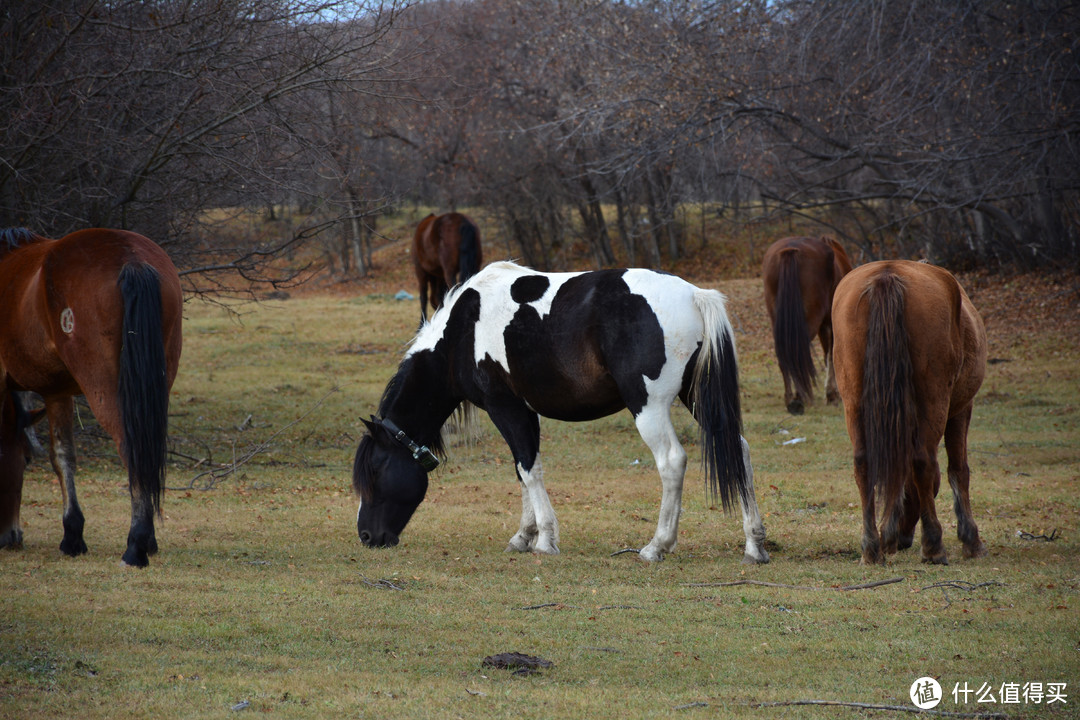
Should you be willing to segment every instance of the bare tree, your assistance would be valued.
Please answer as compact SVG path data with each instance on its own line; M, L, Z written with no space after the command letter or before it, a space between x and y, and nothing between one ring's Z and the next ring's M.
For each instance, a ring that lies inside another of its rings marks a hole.
M0 143L5 150L0 169L0 224L26 224L53 235L90 224L136 229L166 245L181 269L220 286L236 279L282 281L266 261L316 233L320 227L287 228L276 238L260 231L259 240L222 234L214 208L269 207L306 195L320 168L308 139L296 131L308 115L303 98L317 89L380 94L379 82L389 73L380 44L401 9L399 2L311 2L304 0L231 0L209 4L196 0L162 3L121 0L117 2L12 3L0 15L5 42L0 52ZM347 207L321 221L328 226L356 213Z

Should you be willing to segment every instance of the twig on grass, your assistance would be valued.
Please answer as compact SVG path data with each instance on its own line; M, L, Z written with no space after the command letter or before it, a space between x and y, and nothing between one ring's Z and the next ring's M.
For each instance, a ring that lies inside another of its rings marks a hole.
M335 385L307 410L301 415L290 422L261 442L255 444L252 448L242 455L234 458L232 462L209 469L194 476L186 487L166 488L173 491L195 489L197 482L204 478L208 478L199 489L209 490L214 488L228 477L234 474L250 461L270 448L273 441L280 435L303 420L321 406L330 396L339 391L340 387Z
M742 579L734 581L714 583L683 583L684 587L728 587L744 585L752 585L790 589L805 590L830 590L847 591L873 588L903 581L904 577L893 578L856 585L825 587L794 585L769 582L751 579Z
M552 608L561 609L565 608L576 609L582 609L578 606L569 605L562 603L551 602L553 603L546 603L518 608L520 610L535 610L547 608Z
M1009 720L1010 716L1006 714L986 712L958 712L929 709L923 709L913 706L891 705L823 700L797 700L793 701L767 702L750 704L755 708L801 706L811 705L818 706L835 706L874 710L881 710L960 718L981 718L989 720Z
M614 552L609 555L609 557L613 557L621 554L632 553L639 554L641 549L631 548L625 548Z
M919 592L930 589L937 588L949 588L971 592L977 589L988 586L1004 586L1005 584L999 581L989 581L978 583L973 583L961 580L949 580L936 583L920 588Z
M388 589L398 591L403 591L406 589L387 579L380 579L372 581L361 574L360 579L362 583L368 586L383 589Z
M1023 539L1037 541L1053 542L1059 537L1057 528L1054 528L1049 536L1045 534L1036 535L1032 533L1021 530L1017 530L1017 536Z
M708 707L708 703L697 701L673 707L672 710L676 711L680 711L690 709L704 707Z

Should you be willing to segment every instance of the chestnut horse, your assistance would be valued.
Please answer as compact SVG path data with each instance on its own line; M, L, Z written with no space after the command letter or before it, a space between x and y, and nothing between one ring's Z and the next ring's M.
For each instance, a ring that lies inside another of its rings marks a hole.
M75 492L74 395L84 394L95 417L114 440L128 473L132 513L124 563L142 568L157 548L154 526L164 481L169 391L176 374L181 350L181 291L177 270L165 252L149 239L131 232L105 229L82 230L53 241L23 229L0 230L0 398L0 546L22 544L19 514L23 471L29 448L23 429L26 422L17 393L31 390L43 398L50 428L50 458L62 491L64 536L59 549L72 557L88 551L83 538L84 517Z
M412 249L412 257L418 282L422 317L426 320L429 286L431 291L430 300L433 311L442 306L443 299L450 288L476 274L482 265L482 252L479 232L476 225L464 214L453 212L440 215L430 214L420 222L415 232Z
M813 387L817 380L817 373L811 351L812 338L817 335L823 352L826 369L826 400L830 405L839 401L832 358L833 344L831 309L835 288L845 274L851 271L852 265L842 246L831 236L816 237L791 237L778 240L769 247L764 256L762 271L765 289L765 302L772 326L775 351L784 382L784 400L789 413L802 414L806 406L813 398Z
M964 290L948 271L928 264L908 261L890 261L865 264L849 273L837 287L832 312L834 327L836 376L854 452L854 472L861 499L863 520L862 562L883 562L887 555L912 546L916 522L922 521L922 561L946 565L947 560L934 504L941 478L936 453L943 434L959 535L965 558L986 555L972 512L969 494L970 470L967 455L967 438L974 398L982 382L987 358L987 342L983 322ZM882 518L879 534L874 502L881 502Z

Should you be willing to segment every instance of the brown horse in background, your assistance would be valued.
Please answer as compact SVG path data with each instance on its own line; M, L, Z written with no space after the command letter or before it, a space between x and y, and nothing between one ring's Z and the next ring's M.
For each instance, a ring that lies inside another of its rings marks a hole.
M948 563L934 503L941 482L937 447L943 435L948 459L948 480L952 489L959 536L967 558L986 555L971 509L969 493L970 470L967 455L967 438L974 398L984 378L988 346L983 322L963 289L948 271L928 264L906 261L871 262L850 272L837 287L833 308L836 374L854 454L854 472L862 505L863 522L862 559L864 563L883 562L887 555L912 546L916 522L922 521L922 560L938 564ZM874 502L881 502L882 520L879 534Z
M22 545L19 517L23 471L29 455L29 442L24 430L30 421L19 401L19 392L35 392L43 398L50 428L50 459L62 489L64 536L59 549L72 557L88 551L83 538L84 517L75 492L74 395L84 394L95 417L114 440L128 473L132 512L124 563L142 568L157 549L153 514L159 514L165 468L169 392L177 371L181 348L182 296L177 270L165 252L148 238L124 230L85 229L56 240L42 238L25 229L0 230L0 508L0 547Z
M422 318L426 319L429 287L432 309L436 310L442 305L443 299L450 288L476 274L482 265L482 251L478 227L464 214L453 212L440 215L430 214L422 220L415 231L412 249L412 256L419 287Z
M817 237L790 237L776 241L766 251L762 267L766 305L772 326L775 351L784 382L784 398L788 411L793 414L802 414L806 405L813 400L813 387L817 380L817 373L811 351L811 339L817 335L823 352L826 368L826 400L831 405L839 400L832 358L833 338L831 310L835 288L845 274L851 271L852 265L842 246L831 236Z

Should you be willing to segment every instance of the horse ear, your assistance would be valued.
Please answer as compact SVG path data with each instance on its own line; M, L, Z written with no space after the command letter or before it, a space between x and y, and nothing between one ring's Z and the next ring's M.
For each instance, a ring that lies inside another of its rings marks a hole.
M372 415L370 420L365 419L361 418L369 433L374 435L378 422L374 415Z

